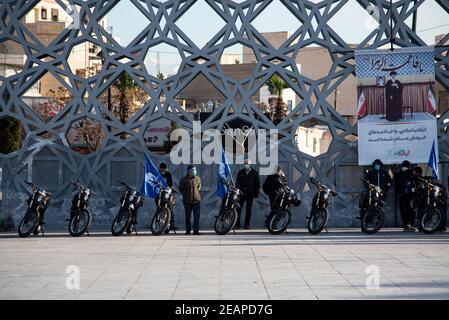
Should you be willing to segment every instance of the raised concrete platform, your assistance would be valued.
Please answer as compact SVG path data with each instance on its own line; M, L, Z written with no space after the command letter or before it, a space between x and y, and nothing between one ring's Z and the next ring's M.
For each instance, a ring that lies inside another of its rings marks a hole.
M397 229L389 229L372 236L364 235L357 229L338 229L316 236L311 236L303 230L292 230L287 234L273 237L263 230L239 232L235 235L219 236L208 230L202 236L187 236L183 234L155 237L148 233L132 236L113 237L106 233L99 233L75 239L64 233L53 233L46 236L21 239L14 234L0 234L0 299L449 299L449 233L440 233L429 236L417 233L405 233ZM80 278L80 290L66 289L67 266L79 266ZM375 285L375 270L379 271L379 288L368 289L365 281Z

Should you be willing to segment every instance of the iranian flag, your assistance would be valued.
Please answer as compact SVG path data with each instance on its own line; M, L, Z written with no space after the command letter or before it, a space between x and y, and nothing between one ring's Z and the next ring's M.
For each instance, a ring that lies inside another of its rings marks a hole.
M427 102L428 112L430 113L434 113L436 110L436 101L433 93L430 87L429 86L427 98Z
M366 113L367 109L367 106L364 93L362 90L359 96L358 103L358 116L360 117L364 117Z

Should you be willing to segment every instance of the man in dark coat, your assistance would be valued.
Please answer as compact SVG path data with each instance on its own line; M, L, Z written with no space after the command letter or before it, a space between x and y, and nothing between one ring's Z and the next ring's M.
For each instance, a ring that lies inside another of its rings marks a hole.
M411 163L406 160L401 164L401 169L395 176L395 193L398 199L401 216L403 223L402 227L404 228L404 231L414 231L413 223L414 217L414 211L412 206L413 196L413 173L411 169Z
M173 181L171 173L168 171L168 167L166 163L162 162L159 167L159 171L161 175L165 180L170 188L173 188ZM174 216L173 212L173 208L171 208L171 215L170 228L167 228L164 233L167 234L168 234L170 230L177 230L177 228L175 226Z
M240 206L238 210L238 217L236 225L236 229L240 228L241 215L244 203L246 203L246 213L244 225L245 230L250 228L250 223L251 215L253 200L259 196L260 182L260 178L258 173L255 169L251 168L251 163L249 160L245 160L244 169L240 170L238 173L236 181L236 187L242 191L243 195L240 201Z
M263 192L269 196L270 204L271 208L273 208L275 201L277 197L286 185L288 185L287 180L284 173L282 168L278 166L276 173L267 177L263 185Z
M269 197L271 209L274 208L277 198L282 191L284 187L288 185L288 183L282 168L279 166L275 174L267 176L267 177L263 185L263 189L264 193L268 195ZM270 220L275 213L273 210L271 210L265 222L266 226Z
M376 186L379 186L384 192L385 198L387 194L392 182L392 180L389 174L385 168L384 165L381 160L377 159L372 163L372 170L371 170L367 173L366 178L370 183Z
M397 74L394 70L390 74L390 79L387 83L385 88L386 100L386 119L389 121L396 121L402 118L403 92L403 86L401 82L396 78Z
M180 181L179 186L179 190L183 197L183 202L185 210L186 232L187 235L190 235L192 227L191 220L192 212L194 218L193 229L195 235L200 235L199 229L200 227L200 221L201 185L201 180L198 174L196 167L190 164L187 169L188 173Z

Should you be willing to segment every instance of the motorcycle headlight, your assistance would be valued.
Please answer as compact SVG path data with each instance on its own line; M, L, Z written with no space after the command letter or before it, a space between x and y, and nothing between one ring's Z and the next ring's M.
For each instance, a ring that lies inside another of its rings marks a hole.
M134 192L130 194L129 201L132 201L130 202L134 201L135 197L136 197L136 193Z
M165 192L163 195L164 199L168 199L169 197L169 193Z
M326 201L329 197L329 192L325 192L323 196L323 197Z
M41 196L40 194L37 199L37 202L42 202L43 198L42 194Z
M378 199L380 196L381 195L377 192L375 192L375 195Z
M239 194L235 193L233 195L233 200L237 200L238 199L238 195Z
M438 197L440 193L440 188L438 186L434 186L433 188L433 192L435 197Z

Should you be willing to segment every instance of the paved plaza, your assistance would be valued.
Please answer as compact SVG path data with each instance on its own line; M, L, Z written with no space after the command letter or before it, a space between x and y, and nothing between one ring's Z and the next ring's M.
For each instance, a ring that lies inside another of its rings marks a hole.
M136 236L113 237L106 233L99 233L80 238L72 238L62 233L57 233L22 239L11 233L0 234L0 299L449 299L449 233L439 233L431 236L415 233L405 233L397 229L389 229L372 236L362 234L356 229L338 229L316 236L311 236L303 230L292 230L287 234L274 237L263 230L239 232L235 235L221 236L206 231L200 236L187 236L183 234L156 237L144 232ZM79 289L73 288L73 280L79 270Z

